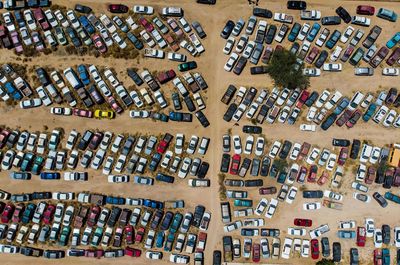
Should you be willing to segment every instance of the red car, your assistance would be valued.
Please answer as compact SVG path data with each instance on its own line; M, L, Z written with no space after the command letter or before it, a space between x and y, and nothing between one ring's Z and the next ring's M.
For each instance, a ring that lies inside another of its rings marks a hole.
M367 172L366 176L364 180L366 184L372 184L375 179L376 175L376 171L375 167L371 166L369 166Z
M104 43L100 35L99 34L95 34L92 36L92 40L96 48L100 53L104 53L107 52L107 47Z
M275 194L277 191L276 187L267 187L265 188L259 188L259 194L262 195Z
M124 111L123 110L118 103L114 98L113 96L109 96L111 97L107 97L107 101L110 106L116 113L120 113Z
M294 225L298 226L311 227L312 225L312 220L308 219L295 218L294 221Z
M50 25L47 20L43 11L41 8L37 8L33 10L33 13L36 20L40 25L43 30L44 31L49 30L51 26Z
M301 167L299 173L297 177L297 182L302 184L303 182L304 184L307 174L308 171L306 167L302 166Z
M400 47L397 47L392 53L386 61L386 63L390 66L392 66L400 57Z
M80 109L75 108L73 109L73 113L75 116L84 117L91 118L93 117L93 113L92 111Z
M336 122L336 125L340 127L344 125L350 118L353 112L351 110L347 109L338 119Z
M1 131L0 136L0 148L3 148L7 141L8 137L10 133L8 130L5 129Z
M375 249L374 252L374 265L382 265L382 250L380 249Z
M141 255L141 250L129 247L126 247L125 250L125 255L133 257L140 257Z
M167 21L167 22L175 34L176 34L178 38L182 36L183 35L183 31L182 30L178 25L175 19L171 18L170 17Z
M348 157L348 148L346 147L342 147L339 154L338 161L337 160L338 165L343 166L345 163Z
M164 84L176 77L176 74L174 70L173 69L169 69L171 70L160 72L157 76L157 78L160 83L160 84Z
M400 167L397 167L395 171L394 176L393 186L398 187L400 186Z
M98 206L95 206L91 207L88 217L87 224L88 227L93 227L97 222L97 220L99 216L100 212L100 208Z
M296 104L296 107L301 109L301 108L309 97L310 93L309 91L305 90L303 90L299 98L299 99Z
M161 154L162 154L167 150L169 145L173 138L172 134L166 133L163 138L160 142L157 148L157 152Z
M311 242L311 253L312 259L319 259L319 243L317 239L312 239Z
M357 236L356 243L357 241L357 246L363 247L365 246L366 238L366 231L365 227L358 227L357 230Z
M128 225L124 228L126 244L129 245L134 243L134 229L132 225Z
M351 128L355 125L362 115L362 112L358 109L354 111L350 119L346 122L346 126L349 128Z
M104 256L104 250L100 249L95 249L93 250L85 250L85 257L100 258Z
M3 25L0 25L0 37L2 44L2 45L4 48L11 49L13 46L11 42L10 37L9 37L7 28Z
M305 59L307 63L312 64L315 59L319 53L320 52L318 48L317 47L313 47L310 52Z
M9 203L10 204L7 204L3 211L1 215L1 222L4 223L8 223L10 220L12 218L15 207L13 204Z
M22 53L23 51L23 47L18 34L16 31L12 31L14 32L11 32L10 36L13 44L15 48L16 53Z
M310 169L307 179L308 182L316 182L318 167L316 165L312 165L310 168Z
M135 243L140 243L143 239L144 234L145 230L143 227L141 227L138 229L137 230L135 238Z
M200 232L198 235L198 243L196 248L196 252L203 252L205 248L207 237L207 233L203 232Z
M56 208L55 206L50 204L51 205L48 205L43 215L43 222L46 224L50 224L52 222L54 213Z
M230 169L230 174L235 175L239 174L238 173L240 163L241 159L240 155L238 154L236 154L232 156L232 161Z
M326 171L323 171L317 182L317 184L322 186L323 185L327 182L329 175Z
M383 46L378 51L371 59L369 63L372 67L376 68L383 60L388 54L389 53L389 49L387 47Z
M120 4L109 4L108 7L108 11L112 13L126 13L130 10L129 9L126 5Z
M358 5L356 9L356 13L362 15L374 15L375 9L373 6L363 5Z
M147 31L150 33L154 30L154 26L148 21L143 17L140 17L139 20L139 22L146 30Z
M257 244L257 243L253 245L252 254L252 261L255 262L259 262L260 260L260 244Z
M25 209L25 205L23 204L18 204L15 208L15 210L12 217L12 222L15 223L19 223L21 221L22 215Z

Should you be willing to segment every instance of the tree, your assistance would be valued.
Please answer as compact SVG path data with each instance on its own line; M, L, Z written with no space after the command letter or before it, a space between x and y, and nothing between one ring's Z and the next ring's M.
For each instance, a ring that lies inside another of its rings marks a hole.
M304 89L309 86L309 77L303 75L303 63L297 63L298 58L294 54L287 50L282 49L275 51L272 58L270 62L267 66L267 72L274 81L274 85L279 87L283 87L291 89L299 88Z
M321 260L316 263L316 265L333 265L335 264L333 260L325 259L325 258Z
M282 171L284 168L288 166L288 164L286 160L287 159L277 159L275 160L274 160L273 164L275 165L278 171Z

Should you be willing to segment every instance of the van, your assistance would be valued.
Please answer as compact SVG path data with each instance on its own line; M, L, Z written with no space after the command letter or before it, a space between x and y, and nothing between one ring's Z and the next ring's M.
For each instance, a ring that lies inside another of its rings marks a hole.
M363 99L364 97L364 93L363 95L360 91L356 92L354 96L352 98L349 105L348 104L348 109L351 110L352 110L356 109Z
M266 119L267 122L271 124L274 123L274 122L280 111L280 107L279 107L275 105L274 105L272 109L268 115Z
M361 152L360 158L360 162L364 163L368 162L368 160L371 155L373 148L373 147L367 144L364 144Z
M163 8L161 13L163 16L167 16L182 17L184 15L183 10L182 8L176 7L167 7Z
M77 89L83 87L83 84L77 76L73 69L72 68L68 68L63 71L64 75L71 86L75 89Z
M231 214L230 203L228 202L222 202L221 205L221 211L222 221L225 225L226 224L231 222Z

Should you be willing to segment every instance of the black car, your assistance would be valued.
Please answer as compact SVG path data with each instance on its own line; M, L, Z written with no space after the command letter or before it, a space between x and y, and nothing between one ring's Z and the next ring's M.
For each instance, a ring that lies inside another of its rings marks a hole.
M336 14L338 14L342 20L346 23L350 23L352 19L350 15L346 9L345 9L341 6L339 6L336 10Z
M52 193L50 192L33 192L32 195L32 200L42 200L51 199L52 197Z
M290 141L286 140L285 140L281 149L278 155L280 159L286 159L292 146L292 143Z
M46 86L51 83L51 82L47 73L43 68L37 68L36 71L38 77L40 82L43 85L41 86Z
M253 235L257 234L259 233L255 232L259 230L255 228L242 228L241 231L241 235L244 236L255 236Z
M397 89L393 87L391 88L390 89L386 98L385 101L387 104L391 104L395 102L397 94Z
M217 250L214 250L213 253L213 264L211 265L221 265L221 259L222 261L221 256L222 256L221 251Z
M319 93L315 91L313 91L304 104L308 107L311 107L318 98L319 97Z
M197 229L200 225L200 223L205 211L205 207L201 205L197 205L195 208L193 220L192 222L193 226L197 227Z
M268 70L267 66L253 66L255 67L250 67L250 73L251 75L264 74L268 72Z
M237 63L234 68L233 71L236 75L240 75L246 65L247 61L246 57L240 56L240 58L239 58Z
M350 141L346 139L339 139L333 138L332 143L333 146L346 147L348 147L350 145Z
M134 45L136 49L140 50L144 48L144 45L143 44L138 37L133 34L132 32L128 32L127 35L127 37L132 43Z
M202 4L207 4L212 5L216 4L216 0L198 0L195 2Z
M205 178L205 177L207 174L209 167L209 163L204 161L201 164L197 173L197 177L200 178Z
M111 211L110 217L109 218L107 222L107 226L112 227L114 227L119 218L120 214L121 216L122 209L118 207L113 207Z
M307 5L305 1L287 1L287 9L300 10L305 10L307 7Z
M322 237L321 239L321 243L322 253L323 257L329 257L330 255L330 250L329 239L326 237Z
M227 110L226 111L223 117L224 120L228 122L231 121L232 118L235 112L236 112L237 106L235 103L231 103Z
M271 162L271 159L269 157L265 156L262 161L261 166L260 175L263 176L268 176L270 166Z
M271 44L274 39L275 34L277 30L277 27L274 25L270 25L265 35L265 41L267 44Z
M384 187L382 188L389 189L392 187L394 178L393 175L386 175L384 179L383 186Z
M175 93L172 93L171 97L175 111L176 109L177 111L182 109L182 106L180 97L178 93L177 92L173 92Z
M225 25L223 29L220 34L220 35L223 39L227 39L231 33L234 27L235 27L235 23L231 20L228 20Z
M145 82L142 79L137 73L134 69L130 68L128 68L127 71L129 77L134 81L137 86L139 86L143 84Z
M357 248L351 248L350 251L350 265L358 265L359 263L359 253Z
M322 198L324 194L323 195L323 191L319 190L307 190L303 191L303 198Z
M358 139L354 139L351 147L350 158L353 159L357 159L358 157L359 152L361 144L361 143Z
M257 134L261 134L262 132L262 128L259 126L244 125L242 130L244 133Z
M20 250L20 254L24 255L24 256L41 257L43 254L43 250L41 249L29 247L21 247Z
M94 134L94 133L88 130L86 130L79 142L77 148L80 150L86 150Z
M383 243L385 244L389 244L390 242L390 230L391 230L389 225L384 224L383 226L382 224L382 233Z
M128 136L128 137L125 142L122 149L121 154L125 155L126 157L129 154L132 148L135 141L135 138L132 136Z
M275 178L277 175L279 170L276 164L274 163L272 163L269 174L269 176Z
M75 7L75 11L86 14L88 14L92 12L92 9L90 7L78 4L76 4Z
M82 44L81 40L78 37L76 32L73 28L68 26L65 30L65 31L71 40L74 46L76 47L80 47Z
M256 117L256 121L261 124L264 122L265 118L268 113L268 112L270 109L267 105L263 104L261 107L259 112L258 113Z
M385 208L388 204L386 199L381 195L377 192L376 191L373 195L373 197L379 204L382 208Z
M333 261L336 262L340 262L341 260L341 244L338 242L334 242L333 245Z
M341 24L341 18L338 16L326 16L328 17L323 17L321 20L321 24L324 25L337 25Z
M191 99L189 95L185 97L184 97L183 101L184 101L189 111L192 112L196 110L196 108L194 104L192 99Z
M233 249L232 241L232 237L230 236L223 236L223 247L224 251L226 249L232 250ZM233 251L231 251L229 254L230 256L231 257L227 256L228 253L225 253L225 257L223 258L227 259L232 260L233 256L232 258Z
M334 123L337 117L337 115L335 113L331 113L324 121L321 125L321 128L324 130L328 130L333 123Z
M230 155L225 153L222 156L221 164L220 169L221 172L226 173L228 172L230 161Z
M159 209L158 209L155 213L152 221L150 226L152 229L156 229L160 223L162 218L163 218L164 213L163 210Z
M207 118L201 110L200 110L196 112L195 115L201 124L204 128L208 127L210 124Z
M272 18L272 12L270 10L261 8L253 8L253 15L255 16L267 18Z
M263 180L261 179L256 179L254 180L245 180L245 187L258 187L263 186Z
M375 183L380 184L382 184L384 182L385 176L385 171L386 171L385 167L381 166L380 165L377 169L376 174Z
M324 50L319 54L319 55L317 59L314 64L317 68L318 68L322 67L326 60L327 60L328 56L328 52Z

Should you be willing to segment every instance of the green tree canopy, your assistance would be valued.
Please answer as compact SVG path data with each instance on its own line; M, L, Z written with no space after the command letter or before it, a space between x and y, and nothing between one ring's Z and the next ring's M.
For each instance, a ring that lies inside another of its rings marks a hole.
M316 263L316 265L333 265L335 264L333 260L325 259L325 258L321 260Z
M267 72L274 81L274 85L279 87L283 87L291 89L294 89L298 87L302 89L309 87L309 77L303 75L303 71L304 63L288 50L283 49L281 50L276 50L274 53L270 62L267 66Z

